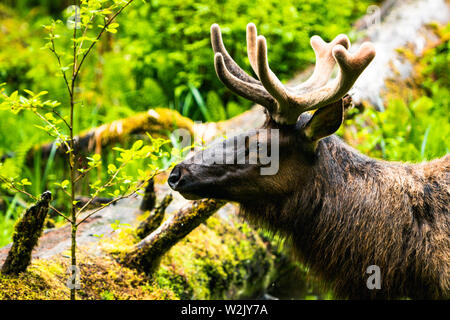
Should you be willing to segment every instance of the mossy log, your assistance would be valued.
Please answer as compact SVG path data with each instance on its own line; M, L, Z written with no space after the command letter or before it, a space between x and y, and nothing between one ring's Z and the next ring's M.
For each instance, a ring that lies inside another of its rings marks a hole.
M272 276L276 273L273 267L275 259L267 242L247 224L232 213L237 209L230 204L221 208L221 214L216 213L178 242L162 257L160 267L150 276L121 264L119 259L132 246L136 243L135 229L130 226L121 226L119 230L100 238L90 236L93 242L85 242L79 246L78 256L81 288L77 292L79 299L159 300L164 299L251 299L260 298L267 289L272 286ZM25 300L69 299L69 291L66 285L70 261L62 251L51 256L41 257L35 256L26 271L17 275L8 275L0 274L0 300L4 299ZM61 231L56 229L46 233L40 240L41 250L48 251L49 245L48 241ZM117 206L112 208L108 218L110 222L121 209ZM90 227L79 233L92 233ZM61 248L61 241L55 241L54 245ZM101 220L95 220L87 223L98 224ZM44 253L37 248L33 254Z
M159 263L162 256L173 246L223 206L227 202L223 201L210 199L194 201L190 206L180 210L172 216L156 230L134 246L125 256L123 260L124 264L149 273L155 270Z
M47 191L42 194L40 199L37 203L26 210L22 218L17 222L13 236L13 243L11 248L1 270L2 274L18 274L26 270L31 261L32 251L37 244L43 230L44 224L48 211L51 198L51 193Z
M163 108L150 109L146 112L137 113L136 115L104 124L96 128L87 130L75 137L75 149L78 154L100 153L103 148L128 138L133 135L149 133L153 136L166 136L166 133L180 128L185 129L192 133L193 131L193 121L188 118L184 117L174 110ZM27 163L31 164L34 156L37 152L41 153L42 158L48 158L55 142L34 146L27 154ZM57 151L60 155L64 155L65 151L60 147Z
M136 230L137 236L142 239L157 229L161 224L164 218L165 211L168 206L173 199L172 194L167 194L161 202L159 206L152 212L150 212L148 216L145 220L140 223ZM142 204L141 207L142 210Z

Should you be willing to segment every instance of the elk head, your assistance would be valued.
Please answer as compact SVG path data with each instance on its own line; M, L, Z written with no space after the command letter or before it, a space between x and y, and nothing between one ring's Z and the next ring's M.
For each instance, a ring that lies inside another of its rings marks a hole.
M256 26L250 22L247 27L247 51L251 66L259 80L255 79L240 68L230 56L224 46L219 26L215 23L211 28L211 39L214 52L215 69L220 80L233 92L265 107L268 118L262 129L243 134L218 143L175 166L169 177L168 182L172 189L179 192L188 199L203 198L216 198L240 202L253 201L263 198L276 197L282 194L289 194L293 188L301 188L302 182L313 178L311 167L321 158L317 151L319 142L336 131L343 122L344 109L351 100L345 96L356 80L375 56L373 44L365 43L353 55L348 52L350 45L349 39L344 35L339 35L328 44L318 36L311 37L311 44L316 56L316 65L313 73L307 81L297 86L289 87L285 86L270 69L268 64L266 39L262 36L257 36ZM270 174L263 174L262 170L267 164L260 150L268 152L277 163ZM339 68L336 78L329 80L336 62ZM228 161L211 161L218 156ZM317 109L313 115L304 112ZM196 158L202 161L192 161Z

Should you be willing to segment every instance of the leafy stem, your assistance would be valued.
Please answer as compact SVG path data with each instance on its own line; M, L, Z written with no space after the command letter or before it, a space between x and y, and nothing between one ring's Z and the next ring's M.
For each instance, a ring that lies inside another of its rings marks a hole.
M14 184L15 183L6 178L0 175L0 181L4 183L8 186L8 188L12 189L27 196L35 201L39 201L38 197L35 196L25 190L20 188ZM70 218L69 218L54 207L51 205L49 205L50 208L55 211L58 215L62 217L67 221L71 223L71 222Z

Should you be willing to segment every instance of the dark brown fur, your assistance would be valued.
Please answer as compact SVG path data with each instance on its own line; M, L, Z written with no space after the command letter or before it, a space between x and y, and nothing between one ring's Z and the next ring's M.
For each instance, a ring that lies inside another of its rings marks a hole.
M304 136L304 128L313 117L303 114L296 125L280 126L269 120L264 127L280 129L279 149L280 161L278 174L271 176L260 176L258 165L194 165L184 162L175 167L171 187L187 196L225 199L239 202L246 218L284 236L292 245L299 259L328 284L339 298L365 299L374 298L386 299L407 297L422 299L450 299L450 215L448 206L450 201L450 155L427 163L409 164L376 160L361 154L334 136L312 141ZM381 272L381 289L368 290L367 281L371 274L365 273L370 265L377 265Z
M242 211L247 218L282 234L291 240L293 246L300 259L329 284L338 297L363 299L368 298L450 298L450 216L448 207L450 200L450 155L427 163L419 164L407 164L379 161L365 156L343 143L335 135L319 141L317 155L308 168L309 178L299 180L295 191L282 197L263 197L242 202ZM369 275L365 271L370 264L380 266L382 279L380 290L369 290L365 284Z

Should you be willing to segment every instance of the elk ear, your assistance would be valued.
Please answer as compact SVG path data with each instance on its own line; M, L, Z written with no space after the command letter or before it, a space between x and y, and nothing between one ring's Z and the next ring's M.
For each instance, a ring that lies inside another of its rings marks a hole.
M329 105L316 111L314 114L305 126L303 132L306 137L312 141L317 141L323 138L332 134L338 130L341 125L343 121L344 108L344 104L342 99Z

